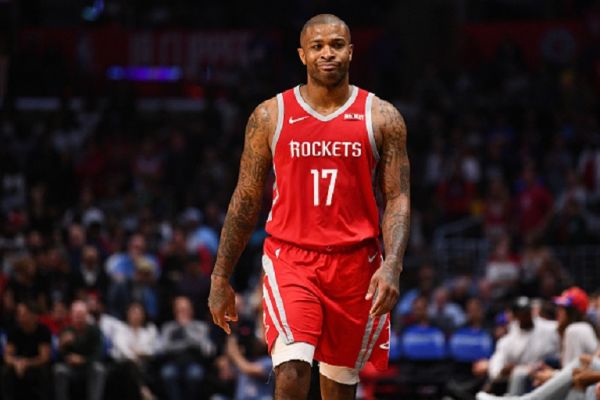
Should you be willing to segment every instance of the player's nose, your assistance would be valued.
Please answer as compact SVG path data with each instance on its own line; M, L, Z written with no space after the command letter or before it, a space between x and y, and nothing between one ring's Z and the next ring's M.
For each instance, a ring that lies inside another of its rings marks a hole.
M321 57L325 59L330 60L334 58L335 56L335 54L331 46L324 46L321 52Z

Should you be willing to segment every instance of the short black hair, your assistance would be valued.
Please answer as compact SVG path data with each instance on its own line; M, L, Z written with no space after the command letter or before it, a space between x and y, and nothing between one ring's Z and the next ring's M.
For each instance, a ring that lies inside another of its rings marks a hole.
M308 28L314 25L325 24L339 24L343 26L347 31L350 39L350 30L346 22L337 16L333 14L318 14L307 21L303 26L300 35L300 44L302 43L302 39L306 32Z

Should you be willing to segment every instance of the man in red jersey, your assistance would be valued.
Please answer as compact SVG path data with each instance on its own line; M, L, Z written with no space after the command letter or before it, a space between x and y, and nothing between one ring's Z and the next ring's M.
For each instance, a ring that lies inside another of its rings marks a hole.
M302 29L298 53L307 70L307 84L290 89L259 105L250 116L247 126L238 182L230 203L211 280L209 306L215 323L230 334L229 322L237 320L234 292L229 282L233 269L253 230L260 210L263 187L272 166L275 173L272 208L266 226L269 235L264 244L263 267L264 271L263 296L265 332L275 371L275 399L306 399L309 390L311 362L315 359L319 361L322 398L331 399L354 399L359 371L368 360L381 369L386 367L389 348L389 313L398 299L400 273L408 236L410 215L409 184L410 167L406 149L406 127L400 114L392 105L349 83L349 64L353 56L349 27L335 15L323 14L311 18ZM378 244L380 230L373 184L377 178L386 204L382 224L384 259Z

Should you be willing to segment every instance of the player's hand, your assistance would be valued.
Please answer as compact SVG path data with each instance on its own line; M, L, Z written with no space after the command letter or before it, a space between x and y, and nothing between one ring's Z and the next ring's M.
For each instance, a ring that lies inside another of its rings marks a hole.
M224 277L212 275L211 278L211 284L208 302L209 307L214 323L223 329L227 334L231 334L231 329L228 322L239 320L238 319L235 303L235 294L228 280Z
M373 304L370 311L370 315L373 317L381 316L391 311L395 305L399 297L399 269L393 267L384 261L380 267L376 270L371 279L369 287L365 299L370 300L374 298Z

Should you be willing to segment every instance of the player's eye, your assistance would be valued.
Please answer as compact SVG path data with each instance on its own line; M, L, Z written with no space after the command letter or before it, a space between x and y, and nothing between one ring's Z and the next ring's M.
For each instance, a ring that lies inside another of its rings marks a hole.
M322 45L318 44L316 44L311 47L311 48L315 50L320 50L322 47Z

